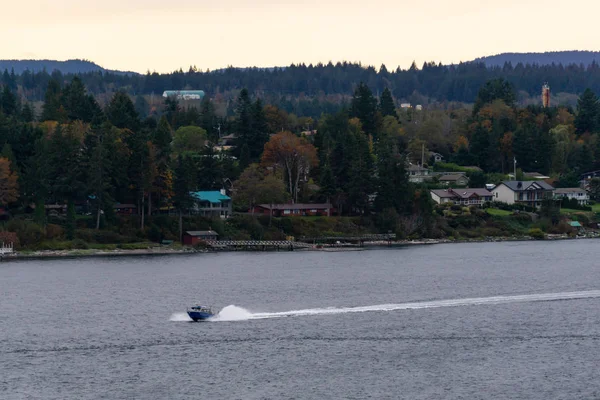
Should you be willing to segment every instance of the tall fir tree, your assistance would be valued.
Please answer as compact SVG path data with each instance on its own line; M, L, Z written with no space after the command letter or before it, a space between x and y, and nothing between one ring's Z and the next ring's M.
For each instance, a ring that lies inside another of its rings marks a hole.
M597 133L600 123L600 101L593 91L587 88L577 101L577 114L575 118L575 126L577 134L590 133Z
M379 109L383 117L389 116L393 116L397 118L396 108L392 96L391 91L386 87L383 92L380 99L379 105Z
M377 101L368 86L362 82L361 82L355 90L351 103L350 110L350 117L357 117L361 122L363 131L368 135L376 138L378 128L377 107Z
M52 78L48 83L45 94L45 98L40 121L53 121L64 122L66 119L66 114L61 105L61 88L59 82Z

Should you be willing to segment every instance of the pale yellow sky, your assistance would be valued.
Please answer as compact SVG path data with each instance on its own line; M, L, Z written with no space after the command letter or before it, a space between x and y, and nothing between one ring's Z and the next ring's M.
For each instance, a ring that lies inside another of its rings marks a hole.
M168 72L182 67L185 71L190 65L213 69L228 66L284 66L294 62L359 61L366 65L408 68L414 59L419 66L425 61L458 62L496 53L562 50L600 50L600 34L596 23L600 8L599 0L506 0L502 1L482 0L367 0L280 0L173 0L5 0L0 35L4 39L0 49L0 59L22 58L55 59L85 58L111 69Z

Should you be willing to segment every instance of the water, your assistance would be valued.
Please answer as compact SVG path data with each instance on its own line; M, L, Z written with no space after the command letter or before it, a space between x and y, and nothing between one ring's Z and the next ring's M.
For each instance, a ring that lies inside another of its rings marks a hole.
M600 242L599 241L537 242L444 245L359 252L228 253L156 258L49 260L0 264L0 399L7 399L377 399L542 399L557 398L580 399L600 398L597 364L600 352ZM185 314L185 307L196 302L207 302L223 310L211 322L192 323Z

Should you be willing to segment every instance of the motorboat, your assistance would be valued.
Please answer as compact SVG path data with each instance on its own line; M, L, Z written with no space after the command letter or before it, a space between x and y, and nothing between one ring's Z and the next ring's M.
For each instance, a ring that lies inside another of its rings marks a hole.
M189 307L187 311L188 316L194 321L199 321L206 320L216 315L211 307L202 305L194 305L196 306Z

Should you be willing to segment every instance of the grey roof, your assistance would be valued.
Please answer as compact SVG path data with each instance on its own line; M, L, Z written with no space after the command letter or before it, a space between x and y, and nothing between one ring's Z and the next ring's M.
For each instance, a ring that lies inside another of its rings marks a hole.
M443 189L431 190L431 192L435 194L441 198L468 198L474 195L474 194L479 197L492 197L493 195L491 192L484 188L466 188L462 189Z
M429 169L422 167L418 165L410 165L408 168L409 171L425 171Z
M206 231L186 231L186 235L187 234L191 236L218 236L218 233L214 231L210 230Z
M518 192L518 191L537 190L554 190L554 188L550 185L544 181L538 181L503 181L502 184L503 184L512 190Z
M576 193L586 192L586 190L582 188L576 187L578 188L559 188L555 189L555 194L559 194Z
M469 179L463 174L445 174L447 175L443 175L438 178L441 181L456 181L462 178L463 178L467 180Z

